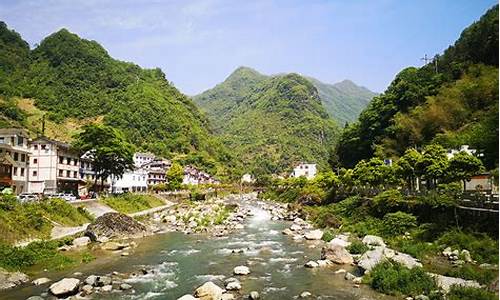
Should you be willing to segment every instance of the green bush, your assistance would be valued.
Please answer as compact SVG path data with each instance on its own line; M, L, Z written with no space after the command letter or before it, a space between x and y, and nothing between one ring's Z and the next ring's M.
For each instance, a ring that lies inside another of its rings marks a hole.
M443 274L452 277L457 277L469 280L473 280L477 281L482 284L489 285L492 281L496 279L498 275L498 271L494 270L482 269L477 266L469 264L466 264L459 267L453 268Z
M391 212L397 211L404 202L404 198L400 191L393 189L387 190L380 193L373 198L372 205L372 209L375 214L379 216L383 216Z
M369 247L360 241L359 240L355 240L348 246L345 248L352 254L363 254L370 249L369 248Z
M325 230L323 233L323 234L321 239L326 242L329 242L334 239L335 235L331 230Z
M410 229L416 227L417 223L416 217L411 214L399 211L394 213L388 213L384 216L383 221L384 230L386 234L391 235L397 235L402 234L406 232Z
M403 236L399 236L389 240L389 243L392 248L401 252L406 253L421 260L423 260L426 256L430 256L434 255L438 252L438 248L436 244L413 239L411 238L409 239Z
M164 205L164 202L156 197L149 195L134 194L130 193L126 193L121 195L104 198L99 201L122 213L126 214L141 211L155 207L159 206Z
M494 293L478 288L464 287L456 286L452 286L452 287L447 297L448 300L497 300L499 296Z
M416 267L411 269L409 269L396 262L385 261L376 265L371 271L369 275L369 280L371 287L380 292L391 295L409 295L414 296L422 294L430 294L431 291L437 288L435 281L421 268Z
M499 247L498 240L494 240L485 234L479 233L469 233L456 230L444 233L438 240L438 244L455 249L466 249L470 252L472 259L477 261L480 263L487 263L498 264L499 257L498 256L498 251Z
M309 217L312 222L319 227L324 228L337 228L342 224L341 220L335 213L335 204L330 204L332 205L323 206L305 207L305 210Z
M36 264L41 264L45 268L53 270L59 270L73 263L73 260L57 252L57 248L59 244L58 241L40 241L31 243L25 247L15 247L2 243L0 243L0 267L10 270L23 270Z

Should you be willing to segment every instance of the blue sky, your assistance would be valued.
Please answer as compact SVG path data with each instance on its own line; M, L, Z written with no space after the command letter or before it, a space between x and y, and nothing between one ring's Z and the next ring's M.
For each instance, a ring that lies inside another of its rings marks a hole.
M73 0L19 1L1 0L0 5L0 18L32 45L39 42L47 35L64 27L84 38L96 40L104 46L113 57L136 63L144 67L161 67L171 81L183 92L190 95L196 94L222 81L238 66L248 66L266 74L295 72L311 76L328 83L349 79L379 93L384 90L398 71L407 66L422 64L420 59L424 54L433 55L441 52L456 40L463 29L477 19L497 1L489 0L423 0L375 0L371 1L283 0L199 0L191 1Z

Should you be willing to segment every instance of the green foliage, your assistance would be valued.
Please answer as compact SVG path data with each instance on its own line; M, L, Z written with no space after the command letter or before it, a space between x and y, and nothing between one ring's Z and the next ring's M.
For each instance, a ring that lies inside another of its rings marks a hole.
M158 198L151 195L134 194L130 193L126 193L121 195L102 198L99 201L109 206L115 210L119 212L127 214L141 211L166 204Z
M370 249L370 248L359 240L353 240L350 245L345 248L352 254L363 254Z
M385 215L398 209L404 201L403 194L402 196L401 192L395 189L390 189L392 190L387 190L380 193L375 196L372 201L372 209L377 215L381 217Z
M498 295L492 292L487 291L481 288L463 287L457 286L453 286L447 296L447 300L494 300L498 299Z
M445 245L454 249L466 249L470 252L472 259L477 261L480 263L487 263L498 264L498 246L499 248L498 240L494 240L484 234L474 234L455 230L447 232L440 237L437 242L441 245Z
M179 190L181 187L183 181L184 173L184 168L179 164L175 162L174 162L168 171L166 175L167 182L169 190Z
M326 242L329 242L335 238L335 235L333 231L329 230L330 229L324 231L321 239Z
M380 292L392 295L407 295L416 296L422 294L429 294L438 287L432 278L421 268L417 267L409 269L396 262L383 262L376 265L370 272L369 277L371 287Z
M39 264L50 270L59 270L75 262L71 259L58 253L57 249L58 245L58 241L41 241L31 243L25 247L14 247L0 242L0 257L3 257L0 261L0 267L13 271L16 270L23 270L34 265Z
M385 230L386 234L390 235L394 235L403 234L412 228L416 227L417 223L416 217L411 214L399 211L394 213L387 213L383 218L383 223Z
M482 269L475 265L469 264L465 264L459 267L452 268L448 271L443 274L451 277L456 277L465 279L470 280L474 280L482 284L489 285L497 278L498 274L498 270L494 270Z
M465 152L461 151L453 156L450 160L448 170L448 176L450 176L452 180L460 180L464 181L466 180L470 180L472 176L479 174L484 171L484 167L481 161L476 157Z

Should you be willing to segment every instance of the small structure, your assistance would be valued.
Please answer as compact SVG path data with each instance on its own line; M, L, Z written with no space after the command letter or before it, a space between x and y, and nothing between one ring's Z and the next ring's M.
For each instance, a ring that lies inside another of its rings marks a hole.
M159 184L166 184L166 174L171 166L171 161L164 159L156 158L154 160L142 165L142 168L146 170L148 173L147 186L153 186Z
M317 165L315 164L301 163L295 167L293 172L290 177L294 177L297 178L302 176L308 178L306 179L311 179L315 177L317 173Z
M450 159L460 152L465 152L469 154L470 155L476 155L477 151L476 149L471 149L469 145L461 145L459 149L449 149L447 152L447 158Z
M489 173L482 173L484 174L479 174L474 176L469 180L465 181L465 185L464 190L467 191L476 191L487 192L495 194L498 194L498 187L496 186L492 177Z
M189 165L184 168L184 171L183 184L186 185L211 184L219 184L220 182L207 173L199 170L193 166Z

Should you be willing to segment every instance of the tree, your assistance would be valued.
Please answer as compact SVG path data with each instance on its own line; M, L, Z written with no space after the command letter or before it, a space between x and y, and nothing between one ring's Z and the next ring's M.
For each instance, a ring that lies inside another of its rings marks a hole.
M436 144L431 144L424 147L422 154L422 158L418 161L417 166L417 174L423 175L426 181L427 188L432 189L436 187L438 182L444 179L446 175L449 162L446 153L445 149L440 145Z
M183 181L184 174L184 170L182 166L178 163L174 162L168 171L166 175L169 189L172 190L176 190L180 189Z
M466 180L470 180L472 176L476 175L484 171L484 167L480 159L464 151L461 151L453 156L449 161L448 172L449 179L452 181L461 180L465 190L465 184Z
M97 183L100 178L102 188L105 180L111 176L121 178L126 171L134 167L133 159L134 147L126 141L121 132L109 126L92 124L83 126L83 131L75 136L73 147L86 156L91 160L96 174L94 185L94 190L97 190Z
M384 186L392 184L395 182L394 169L390 166L385 164L383 160L374 157L367 161L363 160L356 164L354 171L354 177L357 181L363 185L373 187Z
M397 174L403 178L407 183L408 187L410 191L417 190L418 186L417 180L418 181L420 175L418 171L418 164L422 159L422 154L414 148L410 148L405 151L403 156L397 161L396 166L396 170Z

